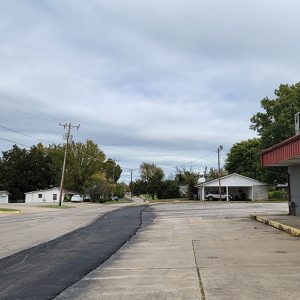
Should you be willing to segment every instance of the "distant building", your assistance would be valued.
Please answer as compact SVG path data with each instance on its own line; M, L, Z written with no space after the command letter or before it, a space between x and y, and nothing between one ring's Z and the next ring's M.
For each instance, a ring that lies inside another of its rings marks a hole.
M10 196L9 192L5 191L0 191L0 203L9 203L9 194Z
M34 191L25 193L25 203L57 203L59 202L60 188L56 187L53 187L55 188L40 190ZM63 193L63 200L65 195L65 190Z
M222 195L231 195L232 200L264 200L268 199L268 188L267 184L245 176L235 173L220 177L221 185L221 191ZM198 192L198 199L204 201L206 200L205 196L208 194L219 194L219 182L218 178L213 180L197 184Z

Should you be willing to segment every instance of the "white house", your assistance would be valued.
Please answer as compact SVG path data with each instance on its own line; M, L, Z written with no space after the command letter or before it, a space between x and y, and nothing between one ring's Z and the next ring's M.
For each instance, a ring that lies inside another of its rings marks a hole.
M8 203L9 201L9 194L10 196L9 192L5 191L0 191L0 203Z
M267 184L245 176L235 173L220 178L221 184L221 193L227 195L231 195L233 200L264 200L268 198L268 188ZM204 201L206 194L212 193L219 194L219 179L208 181L201 183L196 186L198 190L198 198Z
M25 203L58 203L59 201L60 188L55 187L54 188L42 190L39 190L25 193ZM63 196L62 199L64 199L64 193L66 192L63 192Z

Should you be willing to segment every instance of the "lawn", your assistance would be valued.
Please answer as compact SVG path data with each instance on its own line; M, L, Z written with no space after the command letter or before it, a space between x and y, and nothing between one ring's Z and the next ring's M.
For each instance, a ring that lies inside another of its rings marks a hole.
M1 208L0 206L0 213L2 212L6 213L4 212L20 212L20 210L8 208Z

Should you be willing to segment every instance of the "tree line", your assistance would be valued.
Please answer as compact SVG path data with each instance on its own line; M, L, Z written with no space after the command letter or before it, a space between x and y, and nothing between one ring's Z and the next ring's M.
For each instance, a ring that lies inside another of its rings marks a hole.
M28 149L23 149L15 145L9 151L3 151L0 160L0 190L7 190L11 195L10 199L15 201L24 199L24 193L27 192L61 186L60 185L62 165L64 154L64 149L63 145L52 144L47 147L40 143ZM71 142L67 155L67 161L65 177L65 189L82 194L88 194L95 201L99 201L103 202L111 198L112 194L122 197L127 189L126 185L117 183L121 175L122 171L121 167L111 158L106 158L104 153L97 144L88 139L85 143L77 142Z

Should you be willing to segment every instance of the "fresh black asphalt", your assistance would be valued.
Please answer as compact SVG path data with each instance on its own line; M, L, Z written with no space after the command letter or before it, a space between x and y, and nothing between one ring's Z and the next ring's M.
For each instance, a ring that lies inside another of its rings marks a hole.
M79 280L92 270L99 266L106 260L134 235L141 225L141 215L146 206L133 206L115 210L107 213L88 226L84 227L48 242L20 252L4 258L0 260L0 299L52 299L59 293Z

